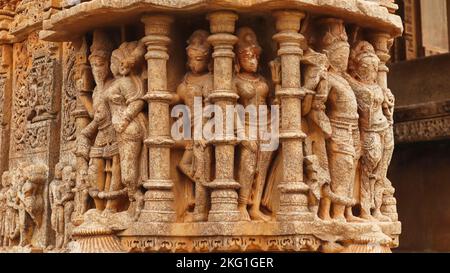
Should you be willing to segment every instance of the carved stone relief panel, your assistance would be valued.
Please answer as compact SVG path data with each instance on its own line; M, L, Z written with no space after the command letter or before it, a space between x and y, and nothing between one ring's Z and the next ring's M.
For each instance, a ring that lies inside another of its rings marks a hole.
M30 203L29 210L11 208L11 214L25 216L27 229L17 228L11 220L7 228L16 231L9 246L38 247L44 251L116 252L125 251L159 252L258 251L386 252L396 246L401 229L396 209L395 191L386 175L393 149L393 110L395 102L386 79L391 42L402 30L392 1L329 2L326 6L320 1L272 1L272 6L236 1L213 1L199 0L179 3L160 1L166 12L162 13L153 5L158 1L106 1L94 0L77 3L20 1L11 31L16 41L13 46L14 69L9 172L5 173L5 187L18 204ZM175 13L187 5L203 16L189 19ZM177 138L174 128L177 124L193 134ZM131 19L125 24L115 15L124 13ZM43 19L43 32L30 31ZM110 22L97 12L99 8L109 12ZM254 9L255 13L232 12L245 7ZM94 28L98 23L105 23L105 28ZM216 9L219 3L230 9ZM344 10L353 16L340 15Z

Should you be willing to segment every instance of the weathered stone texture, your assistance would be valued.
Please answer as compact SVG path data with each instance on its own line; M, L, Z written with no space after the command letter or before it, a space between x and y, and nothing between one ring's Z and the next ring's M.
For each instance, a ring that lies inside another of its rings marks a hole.
M180 252L256 251L389 252L397 246L401 227L397 213L395 191L387 176L394 146L394 97L387 84L388 64L393 40L403 32L402 21L394 13L397 7L392 1L340 0L168 1L145 0L40 1L0 1L0 170L3 175L0 196L0 248L8 252ZM255 115L268 134L258 132L255 138L239 138L255 124L248 113L230 121L226 115L194 116L199 103L201 109L214 106L223 112L231 106L269 108ZM178 120L170 113L183 103L191 113L189 130L208 129L212 121L216 121L212 138L175 139L173 129ZM267 151L267 135L275 136L281 146ZM243 126L228 131L230 124Z

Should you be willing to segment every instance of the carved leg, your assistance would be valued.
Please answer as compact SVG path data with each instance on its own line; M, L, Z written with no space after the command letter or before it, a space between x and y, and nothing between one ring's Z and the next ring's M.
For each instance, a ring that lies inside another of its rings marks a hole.
M3 241L3 246L8 247L9 245L10 240L9 238L11 233L11 229L12 217L9 211L8 210L6 216L6 220L4 224L5 225L4 229L4 233L5 235Z
M19 217L20 225L19 223L20 229L20 241L19 245L23 247L29 246L31 243L31 238L33 234L34 226L34 225L28 214L24 210L20 210L22 211L19 211Z
M99 191L103 191L105 186L105 182L106 178L104 170L105 170L105 162L103 159L99 158L93 158L90 164L88 171L88 176L92 180L90 181L92 187ZM105 209L105 204L104 200L101 199L96 196L92 196L94 200L95 204L97 210L101 211ZM92 181L94 178L96 180Z
M123 188L122 187L121 178L120 159L120 155L119 154L112 156L111 165L111 171L110 184L108 188L107 189L105 184L105 192L114 192L118 191ZM106 210L110 212L117 212L119 207L120 201L121 201L119 196L118 198L114 198L109 200L107 200L106 206Z
M361 158L361 141L359 128L352 131L353 148L355 152L353 164L353 170L351 173L352 179L350 184L348 196L352 199L356 199L355 196L356 195L355 191L356 187L361 187L360 181L356 180L360 178L361 167L359 163ZM347 221L352 222L365 222L365 220L361 218L357 217L353 215L352 206L348 206L346 209L346 217Z
M327 197L322 194L323 197L320 200L319 205L319 209L318 214L319 218L325 221L329 221L332 219L330 214L331 208L331 202L330 198Z
M186 149L178 166L177 166L180 171L187 177L192 181L194 181L192 163L193 165L193 152L192 148L186 148ZM195 206L195 199L193 193L192 185L190 182L187 186L186 195L187 193L188 204L188 208L191 208Z
M193 154L193 150L191 148L187 148L184 152L180 162L178 166L177 166L180 171L190 179L193 180L193 173L194 171L192 167Z
M250 215L253 220L259 220L267 222L271 220L271 217L266 215L261 212L260 208L262 197L264 191L269 167L272 160L273 152L260 152L260 156L258 164L259 166L258 171L256 175L253 200L252 201L252 205L249 212Z
M250 216L248 212L247 207L249 203L252 189L252 185L255 179L256 163L256 154L245 147L242 146L239 164L238 176L241 187L239 191L238 208L241 214L242 221L251 221Z
M64 211L64 234L62 247L65 248L67 248L67 246L70 241L71 234L70 230L72 214L74 211L74 204L73 202L69 202L65 204Z
M333 153L330 159L330 167L331 181L331 190L335 195L344 199L348 199L348 194L350 186L354 181L353 178L348 172L352 173L354 169L354 159L352 155L341 153ZM332 213L332 219L341 222L346 222L345 211L347 206L340 200L333 200Z
M384 195L382 207L381 211L382 210L384 214L389 216L392 221L397 221L398 217L396 207L396 200L394 196L395 190L391 182L387 177L388 170L392 157L394 149L394 142L393 131L392 126L385 131L384 140L384 148L383 156L380 163L380 178L383 179Z
M3 212L0 216L0 248L3 247L4 231L4 225L5 219L4 214Z
M56 220L57 225L56 238L56 249L60 249L63 247L64 235L64 207L61 205L56 208L56 215L57 213Z
M140 167L139 159L141 158L142 142L122 142L119 144L120 160L120 170L122 181L123 186L127 187L128 191L128 197L130 201L134 202L135 194L138 189L139 183L139 173Z

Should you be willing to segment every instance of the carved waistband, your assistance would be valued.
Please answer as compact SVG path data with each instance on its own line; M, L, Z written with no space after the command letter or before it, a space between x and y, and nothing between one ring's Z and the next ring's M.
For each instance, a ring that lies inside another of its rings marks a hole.
M332 126L342 129L357 130L359 127L358 119L338 118L340 119L330 119L330 122Z
M391 125L388 123L381 126L371 126L371 128L365 128L363 127L361 128L363 132L370 133L378 133L386 131L386 130L391 128Z
M118 144L117 142L113 142L113 143L108 145L104 147L92 147L90 153L90 157L93 158L111 158L119 153Z

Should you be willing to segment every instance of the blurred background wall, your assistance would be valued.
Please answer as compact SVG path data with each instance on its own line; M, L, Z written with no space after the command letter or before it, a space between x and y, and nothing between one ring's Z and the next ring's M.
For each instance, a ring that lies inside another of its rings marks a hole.
M396 0L399 7L399 14L403 17L405 25L405 35L394 42L392 62L390 66L389 85L396 97L397 106L395 132L396 136L396 150L392 162L389 176L397 190L398 210L403 229L398 252L450 252L450 56L449 52L450 38L450 0Z

